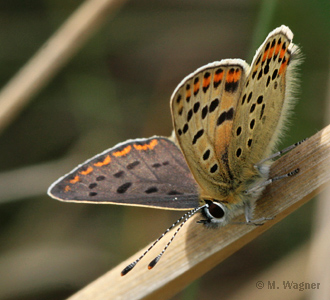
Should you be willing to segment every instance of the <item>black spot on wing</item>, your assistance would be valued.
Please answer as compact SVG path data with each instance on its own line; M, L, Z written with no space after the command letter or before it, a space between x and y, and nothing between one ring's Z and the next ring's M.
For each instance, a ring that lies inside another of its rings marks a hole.
M263 73L262 69L261 69L258 74L257 80L261 80L259 79L261 78Z
M183 128L183 133L186 133L187 132L189 128L187 123L186 123Z
M250 123L250 129L252 130L254 128L255 124L255 120L253 118Z
M260 115L259 119L261 120L263 116L265 107L265 104L262 104L262 109L261 107Z
M241 106L242 105L243 105L245 101L246 97L246 94L244 94L242 98Z
M260 95L257 100L257 104L261 104L263 101L263 97L264 96Z
M276 79L277 73L278 75L278 71L276 68L273 72L272 76L272 80Z
M233 119L234 112L234 108L231 108L227 111L225 111L221 113L217 120L217 126L221 125L224 122L228 120L228 121Z
M234 93L238 88L239 84L239 81L232 81L230 82L226 82L225 85L225 91L230 93Z
M199 109L200 105L200 103L198 102L196 102L193 107L194 114L195 113L197 113Z
M220 113L222 114L218 117L217 122L217 126L220 126L226 119L226 112L222 112L224 113Z
M88 187L90 188L88 189L92 189L96 187L97 185L97 183L91 183Z
M211 174L212 173L215 173L218 169L218 164L214 164L210 169Z
M208 112L208 106L207 105L203 107L202 111L201 115L202 113L202 118L203 120L206 116Z
M123 184L117 188L117 193L122 194L126 193L126 192L132 185L132 183L131 182L127 182Z
M140 162L139 161L135 161L131 163L126 166L127 169L130 170L134 169L134 168L140 164Z
M269 65L267 64L264 68L264 74L266 75L269 71Z
M209 149L205 151L203 155L203 160L207 160L209 158L210 154L210 150Z
M232 108L234 107L230 108L227 112L226 120L233 120L234 112L234 108Z
M250 92L248 96L247 103L249 103L252 97L252 92Z
M188 123L191 119L193 114L193 112L191 108L188 112L187 117L187 121Z
M211 103L209 107L209 111L210 113L214 111L218 106L220 102L218 98L214 99Z
M117 178L123 177L122 176L126 173L124 171L120 171L116 173L113 175L113 176Z
M158 188L156 187L149 187L146 191L145 189L145 193L148 194L154 193L158 192Z
M193 139L192 145L193 143L193 145L196 144L197 140L203 135L204 131L204 129L202 129L198 131L195 135Z

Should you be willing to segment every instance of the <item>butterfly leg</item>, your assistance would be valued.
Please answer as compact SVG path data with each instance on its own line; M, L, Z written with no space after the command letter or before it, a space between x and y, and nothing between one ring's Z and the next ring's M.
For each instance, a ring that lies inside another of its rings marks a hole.
M285 153L289 152L290 151L307 140L307 138L305 139L300 141L282 150L277 152L266 158L257 163L255 166L257 168L261 167L263 163L269 160L273 160L273 159L278 157Z
M254 193L272 183L275 181L276 181L289 177L296 175L300 171L299 168L296 169L286 174L274 177L275 178L271 178L258 185L257 185L250 189L244 192L247 194L251 194Z
M252 202L251 201L247 201L246 203L245 201L245 213L246 223L244 224L251 225L263 225L264 222L268 220L272 220L274 218L267 218L265 217L258 219L253 220L253 214L255 205L250 203ZM258 193L259 191L264 189L264 187L272 183L272 182L296 175L299 171L299 168L296 169L286 174L271 178L258 185L257 185L250 189L244 192L247 194L251 194Z
M251 225L260 226L264 224L266 220L271 220L274 218L272 217L265 217L257 219L253 219L253 216L255 207L255 203L253 203L250 201L246 201L244 205L244 210L246 222L230 222L230 224L241 225Z
M253 219L253 215L255 206L255 204L251 204L250 200L245 203L245 217L246 221L245 224L247 225L251 225L260 226L264 224L266 220L271 220L274 218L272 217L264 217L257 219Z

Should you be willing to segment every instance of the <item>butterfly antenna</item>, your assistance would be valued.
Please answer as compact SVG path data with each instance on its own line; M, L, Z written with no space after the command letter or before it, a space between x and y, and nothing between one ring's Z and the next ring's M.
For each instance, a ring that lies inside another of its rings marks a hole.
M180 229L190 217L196 213L196 212L205 207L205 204L204 206L198 207L186 213L179 219L174 223L167 229L165 231L158 239L156 239L152 245L137 259L122 270L121 275L122 276L126 275L129 271L131 271L140 260L158 243L168 232L178 224L181 222L180 226L174 234L173 236L161 253L161 254L156 257L149 265L148 268L150 269L154 267L157 262L158 262L162 255L168 247L169 245L173 240L175 236ZM151 267L150 265L157 259L157 260Z
M180 225L174 233L172 237L158 256L149 263L148 268L149 270L153 268L158 262L162 256L174 239L177 234L183 226L188 220L191 217L197 212L207 206L209 205L207 204L204 205L199 207L198 207L190 211L184 215L181 219L181 220L184 219Z
M167 229L165 231L158 239L156 239L152 245L136 260L127 266L121 273L122 276L126 275L129 271L131 271L136 264L155 246L169 231L184 219L192 212L190 211L185 214L179 219L174 223Z

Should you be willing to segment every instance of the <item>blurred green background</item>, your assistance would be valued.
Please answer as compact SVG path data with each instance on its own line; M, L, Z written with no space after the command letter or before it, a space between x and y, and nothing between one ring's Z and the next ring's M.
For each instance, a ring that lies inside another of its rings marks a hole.
M84 160L126 139L159 135L169 136L172 130L169 101L172 92L181 79L202 65L225 58L241 58L250 63L257 48L271 30L282 24L289 26L294 33L294 42L301 47L304 59L299 75L301 82L297 104L288 133L280 147L284 147L312 135L325 126L324 113L329 97L330 1L289 0L281 1L208 0L164 1L138 0L128 2L99 30L55 77L22 111L0 135L0 300L30 299L64 299L124 260L153 240L182 213L107 205L65 204L51 199L45 194L49 184ZM227 299L245 280L257 274L309 239L311 232L315 201L311 201L289 217L192 284L172 299L220 299ZM22 1L15 0L0 2L0 80L3 87L74 11L83 1L36 0Z

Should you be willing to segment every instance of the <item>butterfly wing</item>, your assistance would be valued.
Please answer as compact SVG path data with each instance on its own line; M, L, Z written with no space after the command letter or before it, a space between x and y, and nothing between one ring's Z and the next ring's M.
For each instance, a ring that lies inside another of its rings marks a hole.
M171 108L174 128L179 143L192 173L202 189L202 193L206 194L219 200L226 198L229 190L230 181L232 180L232 174L228 162L228 150L229 146L232 141L232 133L233 119L236 109L237 103L240 97L245 79L248 66L243 60L237 59L228 59L206 65L185 78L179 85L174 92L171 99Z
M247 178L251 178L251 174L255 171L254 165L263 159L269 156L278 140L279 136L283 130L284 122L287 118L287 113L293 102L291 97L292 83L288 81L294 76L288 74L299 60L295 59L299 52L297 47L292 42L293 34L289 28L285 26L281 26L270 33L264 42L257 51L249 70L233 121L234 127L232 131L233 138L229 148L230 155L229 160L230 169L243 181Z
M52 184L47 193L55 199L71 202L103 203L129 205L182 210L198 207L198 193L196 184L181 152L175 144L170 139L155 136L151 138L131 140L119 144L88 160Z

